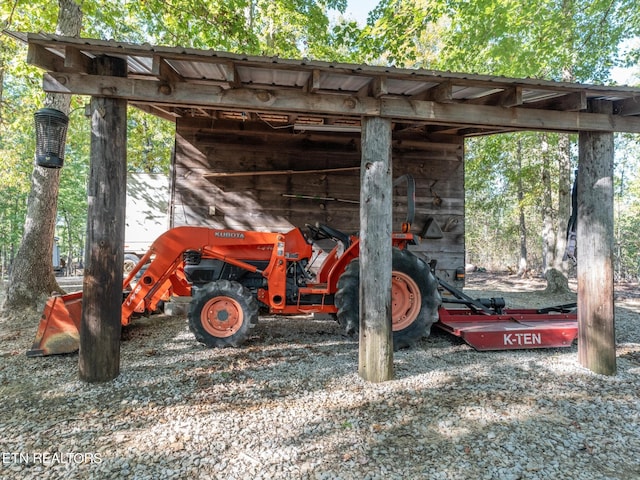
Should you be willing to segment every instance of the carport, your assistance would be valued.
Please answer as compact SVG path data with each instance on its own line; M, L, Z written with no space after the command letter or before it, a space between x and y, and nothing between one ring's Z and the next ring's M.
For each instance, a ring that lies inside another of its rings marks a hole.
M12 34L28 44L28 62L45 70L44 91L91 96L92 134L90 196L87 263L100 267L111 286L85 281L84 297L95 307L83 315L83 328L94 336L80 341L91 342L97 377L112 364L119 364L119 350L105 347L119 343L119 335L112 333L119 322L120 305L100 294L104 288L117 289L121 265L113 265L106 252L122 248L125 197L126 153L126 111L128 104L176 123L176 155L173 161L173 206L180 202L186 213L188 193L200 188L189 179L233 178L260 177L268 174L290 178L278 196L302 197L292 186L300 174L322 174L325 184L336 184L330 176L340 174L344 193L359 183L359 198L351 199L361 238L360 375L373 382L393 378L393 352L390 340L390 295L378 295L391 289L389 248L392 228L393 176L404 168L424 173L433 167L421 157L421 152L441 153L443 161L463 163L463 138L514 131L547 131L579 134L577 249L579 253L578 276L579 363L597 373L615 374L614 298L613 293L613 132L640 133L640 89L564 83L443 72L247 56L215 51L143 45L41 34ZM442 168L441 178L423 183L433 199L431 209L440 208L443 188L450 193L448 219L464 215L463 170ZM216 202L210 205L200 204L180 220L174 213L172 223L191 221L216 224ZM455 237L449 272L464 255L464 226ZM260 152L260 163L237 158L238 146L251 146ZM284 146L298 152L281 165L274 152ZM252 197L262 204L276 203L273 188ZM287 200L277 218L295 217L298 207ZM424 220L440 217L441 210L424 210ZM214 193L229 208L223 189L216 185ZM337 206L335 202L322 207L324 214ZM311 163L305 161L307 149L313 152ZM345 163L331 163L346 153ZM213 169L209 158L218 155ZM226 226L235 217L227 213ZM115 223L116 228L107 232L106 226Z

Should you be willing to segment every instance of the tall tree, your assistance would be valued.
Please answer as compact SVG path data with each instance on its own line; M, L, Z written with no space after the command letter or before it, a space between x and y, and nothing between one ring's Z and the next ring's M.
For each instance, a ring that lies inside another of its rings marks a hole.
M568 220L571 214L571 153L572 143L568 134L553 135L557 137L556 148L554 152L557 165L557 211L549 204L547 212L551 217L545 220L551 228L548 247L544 260L545 265L544 276L547 281L547 286L546 290L550 293L561 293L569 291L568 279L569 261L563 259L567 244L566 242L567 234L566 230ZM550 198L552 193L552 182L547 182L544 186L549 189L546 193Z
M541 157L542 167L541 176L543 192L541 208L542 222L542 266L544 272L549 268L547 263L550 256L550 251L555 250L556 246L555 243L556 239L555 230L555 212L552 194L551 165L550 154L549 135L545 133L541 135Z
M517 172L518 172L516 180L518 205L519 230L520 244L520 252L518 266L517 275L522 276L526 274L528 267L527 244L527 226L525 217L524 200L523 164L523 154L522 139L518 138L516 141L516 154Z
M31 177L31 188L28 199L27 211L22 240L11 270L3 308L7 314L29 308L39 309L40 304L51 292L60 290L54 275L52 265L52 251L57 212L57 205L60 177L60 170L45 168L35 165ZM59 10L56 33L61 35L78 36L81 28L82 14L79 6L74 0L59 0ZM45 107L56 109L69 114L71 97L67 95L52 94L46 96Z

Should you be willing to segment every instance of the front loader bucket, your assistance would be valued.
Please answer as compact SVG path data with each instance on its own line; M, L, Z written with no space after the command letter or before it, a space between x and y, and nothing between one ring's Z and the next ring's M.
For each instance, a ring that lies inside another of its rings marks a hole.
M76 352L79 348L79 332L81 319L82 301L82 291L69 294L51 297L47 300L32 347L25 354L30 357Z

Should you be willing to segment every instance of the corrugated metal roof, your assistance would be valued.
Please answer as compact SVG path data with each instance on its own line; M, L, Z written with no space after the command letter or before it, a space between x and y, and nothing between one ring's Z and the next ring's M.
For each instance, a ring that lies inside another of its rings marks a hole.
M393 100L404 101L396 122L408 124L459 126L464 135L523 129L520 125L513 127L506 119L498 129L495 124L484 125L478 116L467 124L464 118L453 117L449 120L421 114L411 117L411 108L421 109L435 105L466 105L517 108L520 116L529 109L562 112L579 112L585 110L589 101L597 99L613 102L613 114L627 119L613 127L623 131L636 131L636 119L640 121L640 88L592 85L434 71L289 59L240 55L219 51L132 44L105 40L73 38L46 34L10 33L15 37L27 42L30 48L29 60L49 72L64 74L87 74L85 61L104 54L125 59L130 79L149 80L171 86L219 87L223 91L243 91L291 92L307 95L318 95L319 100L340 95L350 96L353 100L341 111L314 111L315 100L301 107L297 103L289 112L271 96L262 94L253 111L247 103L208 102L199 95L182 94L178 100L169 87L155 98L129 96L130 103L169 119L187 116L210 116L215 118L225 111L246 111L250 120L255 113L290 114L291 123L301 114L315 115L328 124L340 116L356 122L365 114L382 114L376 103L384 99L389 106ZM579 120L564 129L560 121L548 125L549 130L577 131L582 128Z

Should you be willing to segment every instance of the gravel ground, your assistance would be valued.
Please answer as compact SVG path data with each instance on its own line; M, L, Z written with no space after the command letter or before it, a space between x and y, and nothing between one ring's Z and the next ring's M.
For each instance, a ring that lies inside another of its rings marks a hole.
M640 479L640 304L633 287L617 297L618 375L601 377L577 365L577 348L478 353L456 338L436 332L412 349L394 354L395 380L378 384L367 383L358 376L358 343L342 335L334 321L299 318L262 318L249 343L239 349L211 350L194 342L183 316L160 316L138 320L123 333L120 377L106 384L88 385L77 380L77 355L27 359L24 354L35 334L36 322L16 325L0 318L0 411L1 479L171 479L176 478L259 479ZM502 280L475 274L467 279L471 296L504 295L509 307L563 304L572 296L554 297L542 295L540 282Z

